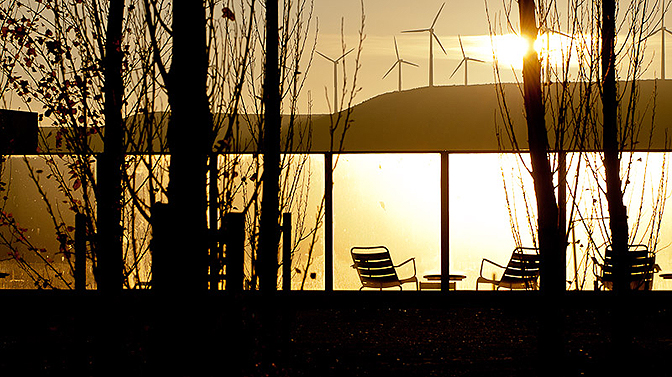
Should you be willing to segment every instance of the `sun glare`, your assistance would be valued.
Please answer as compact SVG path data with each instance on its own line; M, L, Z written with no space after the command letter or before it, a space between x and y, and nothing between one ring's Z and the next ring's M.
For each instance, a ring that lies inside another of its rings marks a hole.
M478 55L483 57L487 56L491 59L494 57L502 68L512 67L514 69L522 69L523 57L527 48L527 44L523 38L514 34L490 36L483 36L478 47ZM542 60L549 58L552 65L557 66L561 65L567 58L572 47L572 39L566 36L558 34L542 34L534 41L534 49L538 54Z
M513 34L505 34L507 35L494 36L491 41L488 41L488 45L483 47L487 48L498 62L500 66L507 67L511 66L516 69L522 68L522 58L527 48L527 44L523 38Z

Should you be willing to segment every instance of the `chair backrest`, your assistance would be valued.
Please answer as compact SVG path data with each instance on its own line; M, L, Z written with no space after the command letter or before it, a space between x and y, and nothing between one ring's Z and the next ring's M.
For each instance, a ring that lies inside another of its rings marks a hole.
M540 270L540 256L537 248L523 247L516 247L513 252L510 260L504 272L499 285L504 287L508 287L512 289L536 289L538 286L538 281Z
M651 252L646 245L628 245L628 252L626 260L626 266L630 284L632 290L652 290L655 260L655 253ZM613 252L610 245L605 251L605 259L602 268L602 280L609 289L614 279L614 269Z
M365 247L354 247L350 250L353 261L353 267L357 270L363 287L366 288L383 288L400 286L401 284L398 277L392 262L389 250L384 246L369 246Z

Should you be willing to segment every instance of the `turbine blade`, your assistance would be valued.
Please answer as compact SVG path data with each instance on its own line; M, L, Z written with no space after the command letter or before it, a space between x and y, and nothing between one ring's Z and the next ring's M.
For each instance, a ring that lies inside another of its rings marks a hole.
M408 33L419 32L423 32L430 31L430 29L414 29L412 30L406 30L401 32L404 33Z
M383 79L394 69L399 62L400 61L396 61L386 73L382 78Z
M446 54L447 56L447 53L445 49L442 45L437 35L433 32L432 33L433 37L434 37L443 51L445 55Z
M316 50L315 52L324 58L332 62L332 63L335 62L335 61L327 56Z
M460 62L449 78L452 78L457 71L458 71L461 66L465 61L464 59L460 61Z
M437 13L434 20L433 21L430 28L433 28L437 21L441 12L445 5L445 2L444 2Z
M394 41L395 51L397 59L398 60L400 60L398 48L396 40L396 37L394 37Z
M464 51L463 44L462 44L460 35L458 33L458 39L461 49L463 57L464 58L466 58L466 55Z
M572 38L573 37L565 33L558 30L550 29L548 29L548 32L555 34L558 34L564 36L568 38Z
M563 32L557 31L554 32L558 34L559 34L568 38L573 39L573 37L572 36L567 34Z
M417 67L418 67L420 66L416 64L405 60L400 60L401 63L403 63L411 65Z
M337 59L334 61L337 62L342 59L347 55L353 51L354 49L355 48L351 48L351 49L342 55Z
M573 37L565 33L558 30L553 29L545 26L541 26L539 29L539 31L543 34L558 34L564 36L568 38L573 38Z

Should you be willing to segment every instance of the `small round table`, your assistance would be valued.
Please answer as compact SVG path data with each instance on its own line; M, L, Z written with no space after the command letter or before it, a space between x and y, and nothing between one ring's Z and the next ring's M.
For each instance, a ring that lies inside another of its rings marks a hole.
M427 280L419 283L420 290L441 290L441 274L427 274L422 277ZM466 278L466 275L458 274L449 274L449 290L456 290L456 283Z

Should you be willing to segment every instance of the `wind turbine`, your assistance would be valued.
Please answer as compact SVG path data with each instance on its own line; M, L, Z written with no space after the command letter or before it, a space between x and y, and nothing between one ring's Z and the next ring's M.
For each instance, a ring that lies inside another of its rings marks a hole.
M661 79L664 80L666 79L665 62L665 32L672 34L672 31L671 31L665 27L665 11L664 7L666 2L661 2L661 27L657 29L642 39L644 40L650 37L659 32L661 32Z
M343 59L347 55L355 49L353 48L346 52L337 59L333 59L323 54L318 51L316 51L319 55L333 63L333 68L334 90L334 112L338 112L338 99L337 95L338 91L337 73L337 68L339 61Z
M396 43L396 38L395 36L394 41L395 51L397 59L395 62L383 77L383 79L396 67L394 66L398 66L398 91L402 91L402 65L404 64L408 64L416 67L420 67L417 64L410 62L400 58L398 50L397 41Z
M558 34L566 37L571 39L571 36L560 31L549 28L545 26L540 26L539 30L542 34L546 34L546 81L549 85L551 81L550 68L550 34Z
M437 13L430 27L425 29L420 29L401 31L405 33L420 32L429 32L429 86L432 87L434 86L433 75L433 39L435 39L445 54L447 55L446 51L442 45L436 34L434 32L434 27L442 10L446 3L444 2Z
M458 35L458 39L460 44L461 49L463 58L458 65L451 75L450 77L451 79L454 75L459 69L464 62L464 85L467 86L468 84L467 80L468 78L468 62L471 61L483 63L486 63L482 60L473 58L466 56L461 39L460 35Z

